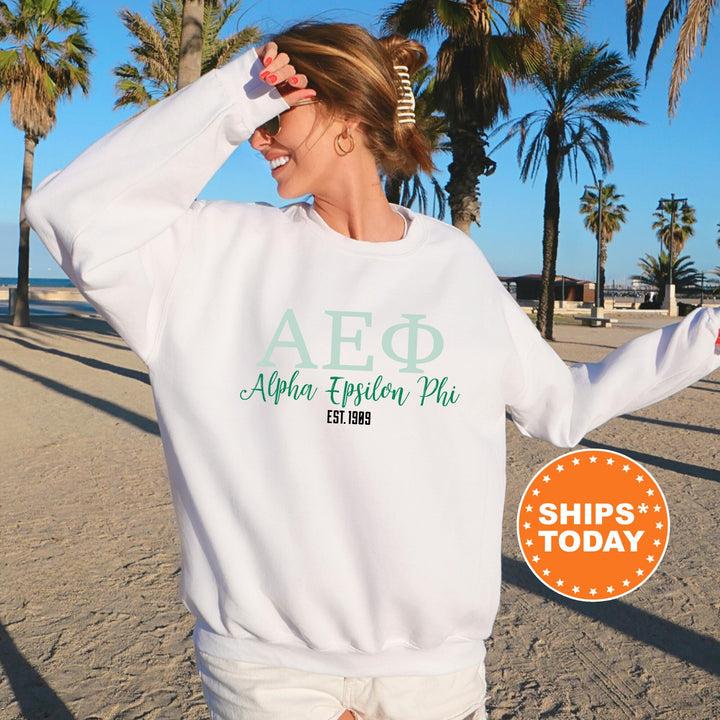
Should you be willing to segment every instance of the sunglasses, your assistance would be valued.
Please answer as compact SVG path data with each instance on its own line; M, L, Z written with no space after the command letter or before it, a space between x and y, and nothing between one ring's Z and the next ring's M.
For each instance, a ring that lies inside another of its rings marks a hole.
M281 115L294 109L295 107L314 104L320 102L320 100L316 98L310 98L298 102L282 113L277 115L259 126L258 129L268 136L271 137L275 137L279 132L281 128L280 120Z

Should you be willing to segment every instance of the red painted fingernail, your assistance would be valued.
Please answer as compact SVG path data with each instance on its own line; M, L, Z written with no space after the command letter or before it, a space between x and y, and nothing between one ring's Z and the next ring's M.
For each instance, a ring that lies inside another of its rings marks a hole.
M267 76L266 80L268 83L273 84L277 81L278 77L274 74Z
M264 60L264 65L266 66L272 63L272 58L268 56Z
M267 70L261 73L260 73L259 77L263 80L265 80L269 74L271 72Z
M299 81L297 77L294 76L290 78L290 83L294 85L297 85Z

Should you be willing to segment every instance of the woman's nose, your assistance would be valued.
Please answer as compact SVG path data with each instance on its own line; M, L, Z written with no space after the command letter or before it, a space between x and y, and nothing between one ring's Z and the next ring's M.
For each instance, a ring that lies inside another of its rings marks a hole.
M253 149L258 150L265 146L269 144L270 140L270 136L265 133L261 128L257 128L253 133L250 139L250 144Z

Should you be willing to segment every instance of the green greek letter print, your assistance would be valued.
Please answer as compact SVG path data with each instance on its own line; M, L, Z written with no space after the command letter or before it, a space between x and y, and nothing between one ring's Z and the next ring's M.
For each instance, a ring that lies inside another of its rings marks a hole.
M317 368L317 365L313 364L296 318L292 309L288 309L281 320L266 352L262 360L256 364L262 367L270 367L276 365L271 360L274 350L278 347L295 348L299 356L300 362L295 365L296 368ZM293 340L280 340L283 330L287 325Z
M418 363L427 363L439 357L443 350L444 344L443 338L438 329L426 324L419 323L426 315L404 314L402 316L407 322L392 326L384 334L382 340L383 350L388 357L398 362L407 364L399 372L418 373L424 372L418 367ZM418 357L419 349L419 330L428 333L433 345L425 357ZM398 333L407 333L407 350L404 357L394 351L393 340Z

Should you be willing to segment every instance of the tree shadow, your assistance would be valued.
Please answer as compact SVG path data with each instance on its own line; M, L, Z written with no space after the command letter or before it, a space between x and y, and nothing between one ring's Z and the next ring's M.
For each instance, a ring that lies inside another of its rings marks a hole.
M0 367L38 383L49 389L86 404L132 425L145 432L159 436L160 434L158 425L156 421L119 405L111 401L102 399L71 387L57 381L24 369L6 361L0 359Z
M502 555L502 573L503 581L523 590L553 602L574 612L599 622L647 645L652 646L667 654L701 669L715 676L720 676L720 643L714 638L692 630L619 600L589 603L570 599L558 594L541 584L523 562Z
M55 348L43 347L27 340L17 337L8 337L6 339L28 349L45 353L73 360L92 368L109 372L122 376L137 380L146 384L150 384L148 373L105 362L91 357L66 352Z
M20 708L23 718L30 720L76 720L65 704L38 672L21 653L2 623L0 623L0 664L9 682L13 694Z
M87 342L101 345L115 349L126 349L131 352L120 336L103 318L72 315L58 315L54 316L33 316L30 328L45 333L53 335L69 337ZM18 334L23 334L26 329L13 326L10 318L0 318L0 324L6 325L9 331Z
M679 429L720 435L720 429L704 426L694 425L658 419L627 414L619 416L622 419L659 425Z
M577 444L588 448L614 451L627 456L642 464L648 464L683 475L720 483L720 470L662 457L632 449L618 447L584 439Z

